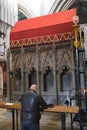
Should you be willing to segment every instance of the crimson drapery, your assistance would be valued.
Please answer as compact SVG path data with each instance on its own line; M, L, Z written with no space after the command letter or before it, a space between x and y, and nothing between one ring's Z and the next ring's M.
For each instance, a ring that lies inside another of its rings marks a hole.
M69 40L70 36L74 37L73 32L73 16L77 15L76 14L76 9L70 9L72 10L68 10L52 14L47 15L34 18L32 18L24 20L18 21L12 29L10 35L10 47L12 48L24 46L30 46L30 45L38 43L38 44L43 43L59 42L62 40L64 41L65 39L65 41Z

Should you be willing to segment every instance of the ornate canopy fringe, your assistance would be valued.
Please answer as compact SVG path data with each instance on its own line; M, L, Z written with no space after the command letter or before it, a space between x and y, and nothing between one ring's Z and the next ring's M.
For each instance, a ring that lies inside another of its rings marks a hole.
M58 43L66 41L71 41L69 40L74 39L74 35L73 32L65 32L67 33L54 34L46 36L42 36L31 38L22 39L18 40L11 41L11 45L10 46L11 48L25 46L23 47L31 46L37 44L39 45L50 44L54 42L54 43Z

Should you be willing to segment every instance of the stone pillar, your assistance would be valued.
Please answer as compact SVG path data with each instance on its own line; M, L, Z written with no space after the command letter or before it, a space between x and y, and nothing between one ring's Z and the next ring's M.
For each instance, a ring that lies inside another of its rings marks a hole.
M11 99L11 94L10 89L11 91L10 84L10 49L8 47L7 54L7 95L8 99L7 99L9 103Z
M29 86L28 77L28 70L26 70L26 72L25 83L26 89L25 87L26 90L24 91L28 91L29 90Z
M21 50L21 92L24 93L24 67L23 63L24 57L23 59L24 50L22 45Z
M58 94L57 81L56 68L56 49L54 44L53 46L53 69L54 81L54 89L56 90L54 90L56 98L56 104L58 104Z
M39 75L40 77L39 68L39 52L38 43L36 43L36 51L37 63L36 61L37 65L36 64L37 68L37 84L39 88L39 94L41 94L41 90L40 86L41 88L40 83L40 79Z

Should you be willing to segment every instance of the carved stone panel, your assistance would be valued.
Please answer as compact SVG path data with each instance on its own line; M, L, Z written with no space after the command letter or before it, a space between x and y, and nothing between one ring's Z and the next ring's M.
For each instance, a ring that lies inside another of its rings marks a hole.
M49 66L53 68L53 54L52 50L47 50L40 52L39 56L40 62L40 71L44 71L47 65L48 66Z
M29 75L30 75L33 68L34 68L36 72L36 76L37 84L39 83L40 86L39 87L40 91L39 91L44 97L45 99L48 95L48 98L47 99L54 97L53 100L55 99L55 103L58 97L60 97L61 93L65 94L64 93L66 90L66 85L62 92L61 89L62 91L61 81L64 82L61 80L61 76L60 76L64 69L64 67L67 67L67 70L68 68L71 75L69 83L73 80L71 80L72 79L74 79L74 70L72 70L72 66L74 66L74 63L73 50L70 43L65 45L54 45L49 47L49 46L44 47L40 47L29 50L29 51L25 49L22 55L20 54L22 53L16 53L16 52L12 54L12 66L14 71L18 68L22 69L20 70L22 77L21 81L22 79L23 81L21 82L23 86L24 84L25 89L24 89L25 91L28 90L29 86ZM49 74L45 72L48 72L48 68L50 69L52 74L51 73L51 78L49 78L47 74ZM50 80L49 79L52 79L52 83L44 84L47 83L49 81L50 83ZM69 85L68 88L70 87L71 89L72 85L69 84ZM70 91L65 92L68 94L69 92ZM74 81L72 84L74 85ZM46 96L43 95L45 94ZM64 79L66 79L65 77Z

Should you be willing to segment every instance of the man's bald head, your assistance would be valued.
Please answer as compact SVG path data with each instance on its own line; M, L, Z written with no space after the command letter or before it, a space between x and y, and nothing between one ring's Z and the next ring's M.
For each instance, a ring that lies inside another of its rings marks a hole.
M38 88L36 84L34 84L30 86L30 90L31 89L35 91L37 91Z

